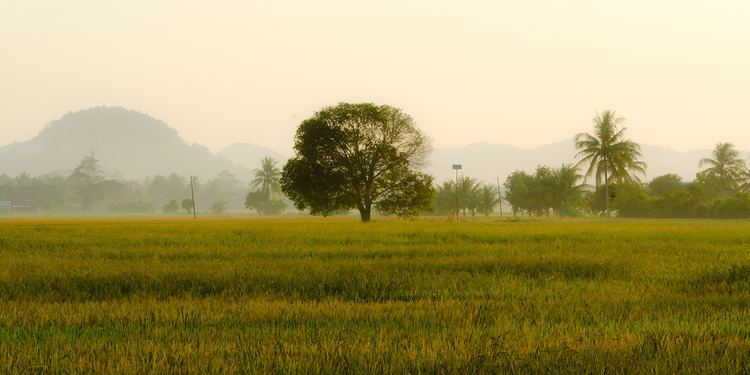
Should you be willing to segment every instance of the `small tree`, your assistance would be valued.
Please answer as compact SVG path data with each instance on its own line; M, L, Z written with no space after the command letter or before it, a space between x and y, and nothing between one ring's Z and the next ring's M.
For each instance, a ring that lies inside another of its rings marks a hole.
M699 167L708 167L697 174L697 179L702 183L718 193L727 196L742 189L747 182L750 176L745 162L731 143L718 143L712 154L713 158L704 158L699 161Z
M173 213L177 212L180 208L180 204L175 200L171 200L171 201L162 207L164 213Z
M455 182L451 180L442 182L444 183L435 187L436 195L433 206L434 211L442 214L447 213L451 213L454 215L458 215L458 208L457 206L458 202L456 194Z
M576 201L581 199L583 195L585 186L578 182L583 178L578 172L577 166L563 165L558 169L552 170L552 177L551 196L550 203L554 214L558 216L563 216L565 209L570 208L571 204Z
M506 193L505 196L506 201L510 204L515 217L519 213L529 209L529 194L530 190L534 184L534 177L523 171L515 171L506 178L504 185Z
M277 162L272 158L267 156L261 159L261 168L254 169L254 178L251 184L253 189L264 191L269 198L273 198L273 193L276 193L280 191L280 185L279 181L281 176L281 171L276 166Z
M497 190L494 186L490 185L483 185L478 192L478 207L481 212L486 216L493 212L494 208L500 203L500 199Z
M98 160L94 158L93 151L90 156L85 156L71 174L68 178L69 183L74 187L75 193L80 201L83 209L89 210L94 206L96 199L95 200L97 185L103 180L101 169L98 164Z
M479 205L479 194L481 183L477 180L473 178L463 176L458 179L458 194L459 208L463 210L463 215L466 216L467 209L474 216Z
M73 183L80 186L86 186L91 187L102 180L101 172L102 172L100 167L92 152L90 156L85 156L69 177L69 180Z
M261 190L255 190L247 194L245 202L246 208L257 211L260 215L276 215L282 213L286 208L286 203L278 198L269 198L265 191Z
M189 214L193 213L193 200L189 198L188 198L181 200L181 208L185 210Z
M221 201L215 202L214 202L209 209L209 212L212 214L218 215L222 214L227 211L226 210L226 202Z
M660 176L653 179L648 185L651 193L657 196L662 197L666 197L670 195L681 191L685 189L682 183L681 177L676 174L668 174Z

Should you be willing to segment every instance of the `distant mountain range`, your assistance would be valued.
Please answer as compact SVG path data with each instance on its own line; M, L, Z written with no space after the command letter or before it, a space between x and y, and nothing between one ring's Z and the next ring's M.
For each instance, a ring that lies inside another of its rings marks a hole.
M242 180L248 180L262 157L271 156L282 166L287 157L281 153L265 147L248 143L234 144L213 155L206 147L196 144L189 145L166 123L142 113L118 107L97 107L68 114L46 126L37 136L26 142L15 143L0 147L0 173L13 176L25 171L31 175L60 174L67 175L83 158L93 152L104 170L116 176L131 179L138 179L159 174L175 173L206 178L214 176L223 170L228 170ZM573 140L569 140L532 149L525 149L506 145L478 143L459 148L435 148L425 171L432 174L437 182L455 178L452 164L463 164L461 173L492 184L499 175L502 184L507 175L516 170L532 171L539 165L556 166L575 163ZM647 180L666 173L676 173L686 181L692 180L698 171L698 160L710 155L710 150L678 151L656 146L642 145L643 158L648 164Z

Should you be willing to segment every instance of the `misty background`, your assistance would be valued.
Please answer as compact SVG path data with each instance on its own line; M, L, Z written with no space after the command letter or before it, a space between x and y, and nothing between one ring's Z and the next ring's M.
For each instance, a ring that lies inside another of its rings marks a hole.
M260 159L268 155L278 161L280 168L290 155L259 144L237 142L215 153L199 143L188 144L175 129L164 122L147 114L119 107L96 107L67 114L45 126L37 135L25 142L18 142L0 147L0 174L14 176L24 172L33 176L48 175L69 176L84 156L92 154L98 159L103 172L112 178L137 179L174 173L185 176L195 176L207 179L227 170L244 183L248 182L254 169L260 167ZM575 149L572 138L563 141L529 149L500 144L475 143L459 148L435 147L425 170L435 177L436 182L455 178L452 164L462 164L461 174L487 182L494 182L499 176L502 180L515 170L533 171L539 165L559 166L563 164L576 164ZM679 174L685 181L692 181L699 170L698 160L711 155L711 150L679 151L652 145L641 145L648 167L646 179L669 173Z
M239 141L262 145L289 156L296 125L322 107L342 102L372 102L394 105L410 114L438 148L459 148L478 142L510 145L530 149L561 142L590 127L595 112L612 109L628 119L629 137L640 143L683 151L711 149L718 142L729 141L745 151L750 149L747 133L750 90L750 4L740 0L704 1L700 0L518 1L365 1L357 0L289 1L157 1L31 0L0 2L0 45L4 46L0 67L0 144L26 141L36 136L42 126L68 112L104 105L138 110L167 122L188 144L197 143L216 153Z
M463 164L462 174L490 184L516 170L532 171L539 165L559 166L574 161L573 135L590 130L595 113L611 108L627 119L628 137L641 145L648 168L644 181L670 172L692 182L700 161L718 142L732 142L747 159L750 85L750 5L742 1L552 1L341 1L136 1L125 2L32 0L0 3L0 41L5 55L0 63L0 175L6 181L23 176L48 179L68 178L84 157L92 155L99 161L103 179L145 185L170 176L197 176L203 188L212 181L232 187L230 207L242 209L241 199L262 157L271 156L281 166L292 154L294 132L300 122L322 107L342 102L373 102L402 108L432 140L434 148L426 169L438 183L455 177L451 164Z

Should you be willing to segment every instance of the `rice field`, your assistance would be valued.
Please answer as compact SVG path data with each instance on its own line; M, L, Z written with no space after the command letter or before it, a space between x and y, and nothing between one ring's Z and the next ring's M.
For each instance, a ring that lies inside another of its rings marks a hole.
M483 219L455 222L435 218L410 221L380 219L365 225L350 219L163 219L130 218L0 219L0 373L590 373L750 373L750 221L585 220L525 220Z

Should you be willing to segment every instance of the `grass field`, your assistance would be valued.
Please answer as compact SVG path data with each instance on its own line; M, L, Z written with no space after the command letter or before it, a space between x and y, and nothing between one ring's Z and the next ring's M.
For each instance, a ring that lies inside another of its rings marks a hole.
M750 221L525 221L485 220L449 223L442 219L409 221L383 220L367 224L340 219L218 220L126 219L0 219L0 371L11 373L181 373L185 372L338 373L501 373L644 373L750 373Z

